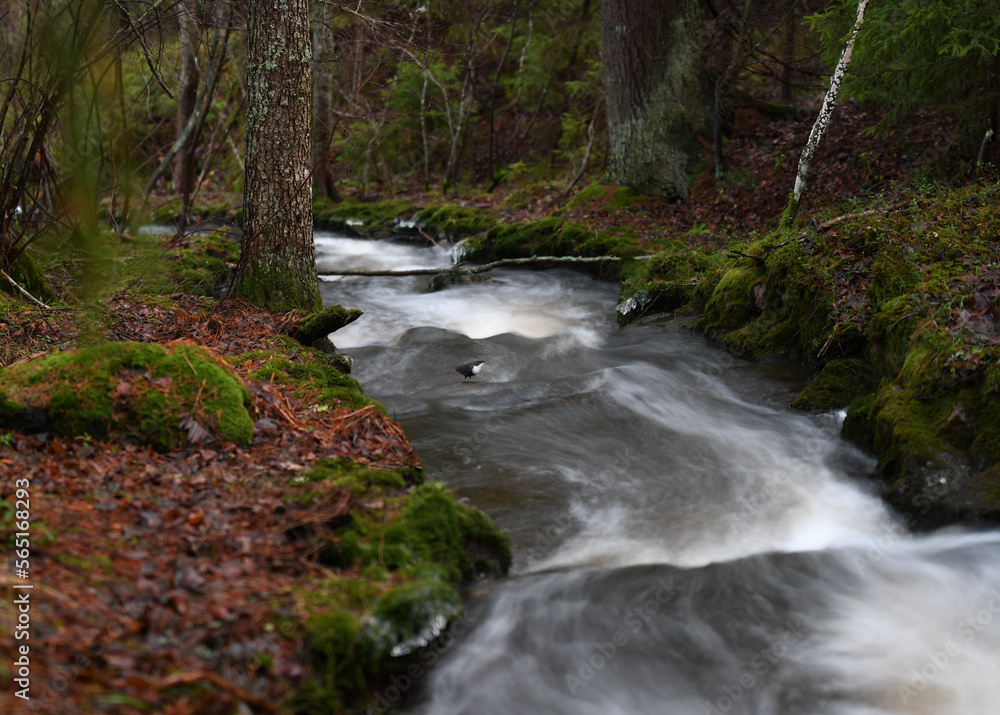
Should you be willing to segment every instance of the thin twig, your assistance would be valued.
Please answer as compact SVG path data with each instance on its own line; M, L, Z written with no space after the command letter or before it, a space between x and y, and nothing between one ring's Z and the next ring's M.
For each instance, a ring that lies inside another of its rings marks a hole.
M4 271L0 268L0 274L23 295L33 303L39 307L46 309L51 309L51 306L47 305L33 296Z
M422 229L421 227L417 226L417 229L419 233L437 247L441 247L436 240Z
M757 264L762 266L765 265L766 261L764 256L761 256L749 254L739 251L734 251L727 252L727 257L739 257L748 258L754 260Z
M817 226L816 231L821 232L828 230L841 223L851 219L883 214L892 213L911 204L909 201L904 201L879 209L872 209L854 213L846 214L827 221Z

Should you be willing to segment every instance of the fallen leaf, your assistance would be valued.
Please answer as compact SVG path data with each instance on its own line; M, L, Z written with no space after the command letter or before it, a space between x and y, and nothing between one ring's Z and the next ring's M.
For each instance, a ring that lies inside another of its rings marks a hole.
M196 444L207 442L212 440L213 436L211 432L205 428L191 415L184 415L179 422L179 427L186 432L189 441Z

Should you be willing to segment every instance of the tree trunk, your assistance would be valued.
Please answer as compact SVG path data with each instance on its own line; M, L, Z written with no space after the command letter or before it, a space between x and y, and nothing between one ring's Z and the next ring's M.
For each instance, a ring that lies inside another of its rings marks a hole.
M800 158L791 197L782 216L781 223L782 228L791 227L796 217L807 183L808 174L813 156L828 127L835 108L839 90L851 60L855 41L861 29L868 0L859 0L855 24L849 34L840 58L831 78L831 82L818 116L813 126Z
M712 137L714 96L705 61L699 0L602 0L602 53L610 145L609 179L646 194L673 199L686 197L688 193L688 173L692 158L699 146L695 135Z
M312 58L308 0L248 0L247 5L247 77L246 166L244 197L244 243L237 294L254 304L274 310L315 309L321 304L316 278L310 166L311 146Z
M333 41L328 29L327 17L320 17L314 25L313 35L314 61L314 143L313 160L315 185L320 196L329 198L335 202L341 202L343 198L336 187L331 158L334 121L332 107L332 92L331 79L333 55L330 45ZM326 5L319 5L324 13L328 10Z
M199 28L191 8L184 3L180 3L178 9L179 15L181 51L182 58L177 101L177 118L175 139L180 139L185 131L189 120L195 109L200 81L200 75L197 64L197 44L200 38ZM186 199L192 189L195 172L194 161L194 138L189 135L185 140L185 144L175 157L172 187Z
M793 79L796 48L799 44L799 36L800 22L799 17L802 8L797 2L786 20L784 31L785 33L782 56L782 64L780 72L781 86L781 103L787 105L793 105Z

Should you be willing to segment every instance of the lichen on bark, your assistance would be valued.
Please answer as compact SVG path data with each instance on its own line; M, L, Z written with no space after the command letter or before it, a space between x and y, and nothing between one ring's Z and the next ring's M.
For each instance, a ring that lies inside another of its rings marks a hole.
M603 32L602 51L610 143L608 180L629 186L642 193L672 199L687 197L691 157L697 148L697 135L711 136L714 98L706 67L697 0L684 0L678 3L660 3L653 0L603 0L601 4Z
M251 303L275 310L302 309L310 311L321 305L315 270L315 252L312 233L311 142L312 62L309 27L309 8L307 0L251 1L247 4L248 49L247 72L246 173L244 196L244 247L237 294Z

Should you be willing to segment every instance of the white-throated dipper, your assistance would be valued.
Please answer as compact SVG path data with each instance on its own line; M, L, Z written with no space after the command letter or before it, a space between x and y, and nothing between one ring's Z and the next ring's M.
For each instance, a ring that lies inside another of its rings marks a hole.
M455 369L464 376L464 379L468 379L479 373L484 363L484 360L477 360L472 362L458 366Z

